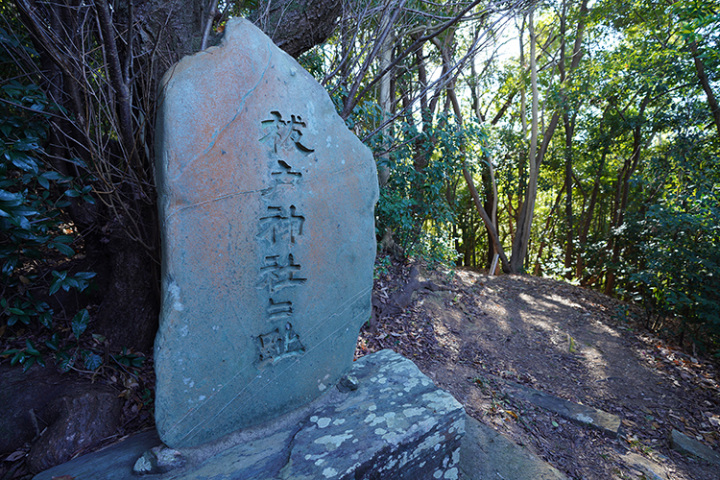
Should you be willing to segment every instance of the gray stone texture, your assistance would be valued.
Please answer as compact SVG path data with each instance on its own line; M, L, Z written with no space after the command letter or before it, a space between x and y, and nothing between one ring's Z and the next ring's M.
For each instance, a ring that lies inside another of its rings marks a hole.
M121 414L121 402L116 391L107 385L87 383L59 373L50 361L47 367L34 366L26 372L16 367L0 366L0 403L5 409L0 417L0 452L10 453L23 448L26 443L34 442L26 459L27 467L35 473L67 461L80 451L95 448L116 430Z
M639 454L633 452L629 452L622 455L621 460L638 473L645 480L671 480L665 471L665 468L661 465Z
M160 438L172 448L190 447L214 440L233 431L267 421L310 402L332 386L350 369L360 325L369 318L375 243L373 210L378 194L375 164L370 151L346 128L325 91L305 70L248 21L237 19L229 21L222 44L181 60L166 74L162 88L157 126L157 178L163 241L162 309L155 351L157 380L156 419Z
M556 413L565 418L581 425L592 427L603 432L614 436L617 435L621 424L621 419L617 416L604 411L565 400L531 388L526 386L503 379L499 379L507 386L510 394L515 397L529 402L537 406Z
M0 404L4 406L4 411L0 418L0 452L12 452L20 448L40 433L39 423L44 421L46 416L45 411L49 409L54 399L65 392L68 384L55 373L54 369L41 367L37 365L24 372L19 368L0 365Z
M76 480L128 480L142 478L133 475L132 468L137 459L146 451L157 445L160 440L155 431L148 431L136 435L124 441L93 453L76 458L66 463L57 466L36 475L32 480L52 480L57 477L69 476Z
M468 480L502 479L507 480L568 480L565 475L527 449L516 444L506 437L487 426L468 416L466 420L466 434L463 439L460 460L461 479Z
M695 456L715 465L720 465L720 454L701 442L685 435L678 431L673 429L671 433L671 442L673 449L681 453Z
M327 406L318 410L309 418L310 422L295 436L295 443L304 447L291 451L289 463L282 470L280 476L283 480L350 479L457 479L461 441L464 434L465 416L463 407L448 393L439 389L409 360L389 350L385 350L357 361L353 373L359 383L358 390L348 395L344 402Z
M133 466L142 455L157 445L159 439L152 433L142 434L116 446L74 460L36 476L34 480L50 480L57 476L72 475L75 480L125 480L133 478L146 478L156 480L219 480L240 479L269 480L384 479L434 479L457 480L459 476L460 447L463 440L465 421L465 409L449 394L439 389L410 361L390 351L384 351L362 358L353 364L351 375L357 379L357 390L332 388L326 395L268 425L254 427L229 435L218 442L200 447L179 450L185 466L167 473L143 477L132 475Z
M52 421L33 444L27 457L27 465L32 472L38 472L67 461L79 451L96 446L105 439L114 434L118 427L121 410L121 402L116 391L110 387L101 385L86 385L55 399L49 411Z

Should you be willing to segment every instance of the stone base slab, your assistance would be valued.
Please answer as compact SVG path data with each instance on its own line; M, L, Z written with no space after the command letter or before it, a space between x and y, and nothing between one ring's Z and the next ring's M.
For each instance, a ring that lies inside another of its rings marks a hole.
M460 464L461 478L465 480L485 480L489 479L524 480L567 480L566 476L549 464L531 452L525 447L521 447L502 434L468 416L466 420L466 433L463 439Z
M359 359L341 385L306 407L266 425L234 433L215 443L178 451L184 465L163 474L139 475L133 472L134 465L145 452L160 444L156 432L146 432L100 451L79 458L36 475L33 480L46 480L67 475L76 480L125 480L136 479L159 480L241 480L408 479L458 479L461 441L465 430L465 413L463 407L448 393L439 389L409 360L388 349Z

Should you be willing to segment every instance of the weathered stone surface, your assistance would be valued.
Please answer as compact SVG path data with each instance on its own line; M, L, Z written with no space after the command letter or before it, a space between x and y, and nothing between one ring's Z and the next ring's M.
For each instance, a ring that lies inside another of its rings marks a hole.
M669 480L669 477L665 471L665 468L661 465L644 457L643 456L633 452L629 452L621 456L621 458L624 462L639 473L645 480Z
M577 404L507 380L500 379L508 388L511 395L525 400L537 406L554 412L569 420L579 424L592 427L596 429L612 435L617 435L621 424L621 420L618 416L588 406Z
M292 450L289 462L279 476L284 480L352 479L457 479L461 440L464 434L465 409L449 394L437 388L412 362L388 350L358 360L353 373L359 381L359 388L342 403L329 405L316 411L310 418L310 423L296 435L294 442L304 448Z
M672 447L680 453L693 455L713 464L720 465L720 454L715 451L704 444L685 435L678 431L673 429L671 433L671 441Z
M237 479L269 480L380 479L458 479L460 450L464 429L465 414L461 405L449 394L439 389L408 360L390 351L384 351L363 358L354 363L351 373L357 380L357 389L343 392L336 388L307 406L280 418L271 424L249 428L231 435L214 444L180 450L179 454L187 460L184 466L166 473L144 477L133 477L132 470L135 463L146 452L157 445L158 438L147 433L105 450L72 461L36 476L34 480L51 480L54 476L71 475L77 480L126 480L130 478L151 478L155 480L214 480Z
M86 385L55 399L49 409L50 423L33 445L27 457L28 468L33 472L38 472L67 461L80 450L87 448L91 448L115 432L120 418L121 404L116 392L112 388L101 385Z
M186 459L179 451L162 446L158 446L152 448L144 453L135 463L133 469L133 473L139 475L146 475L164 473L183 467L186 463Z
M132 472L133 465L144 452L158 445L160 441L156 431L148 431L136 435L120 443L81 457L76 458L68 462L37 474L32 480L51 480L55 477L62 477L66 475L77 480L126 480L135 478Z
M64 392L69 383L59 376L52 368L44 368L38 365L25 372L21 368L0 365L0 405L3 405L3 413L0 417L0 453L10 453L23 446L24 442L29 442L40 433L43 421L46 417L45 411L56 397Z
M0 455L0 459L23 447L27 442L35 441L36 445L31 450L26 464L35 471L39 471L66 461L80 449L91 448L112 432L120 418L120 403L116 393L109 387L98 384L92 384L59 372L49 360L46 367L35 365L26 372L17 367L0 366L0 403L3 407L3 412L0 416Z
M222 44L182 60L165 76L158 119L158 191L163 234L163 304L155 351L157 379L156 420L161 439L173 448L194 446L265 421L312 401L335 383L350 369L359 328L369 317L375 247L373 209L378 195L375 165L370 151L347 129L324 90L312 77L249 22L238 19L229 21Z
M466 480L500 479L513 480L567 480L567 477L555 468L528 450L514 443L509 439L489 427L482 424L471 417L466 416L466 433L462 442L460 461L461 479Z

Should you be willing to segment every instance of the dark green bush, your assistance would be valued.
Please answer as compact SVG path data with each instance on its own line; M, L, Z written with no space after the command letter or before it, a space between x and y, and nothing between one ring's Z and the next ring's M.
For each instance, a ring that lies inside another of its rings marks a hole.
M644 258L644 267L630 277L641 286L641 298L654 316L661 317L670 317L678 320L681 326L681 334L690 336L690 340L707 347L720 341L720 203L715 192L706 192L688 197L675 197L650 208L643 222L643 240L639 245Z
M0 356L9 357L12 364L21 364L25 370L35 363L44 364L43 351L60 351L58 332L63 326L54 324L57 315L49 305L50 298L61 290L81 292L87 288L94 272L69 272L70 261L76 254L77 239L72 225L65 212L72 198L93 203L89 187L79 185L72 176L63 174L52 168L50 159L42 147L47 138L48 119L52 114L52 108L37 85L11 80L0 86L0 217L0 333L3 338L20 345L0 352ZM83 309L70 321L73 334L78 338L88 321L88 311ZM34 332L34 338L49 338L44 346L38 346L21 333Z

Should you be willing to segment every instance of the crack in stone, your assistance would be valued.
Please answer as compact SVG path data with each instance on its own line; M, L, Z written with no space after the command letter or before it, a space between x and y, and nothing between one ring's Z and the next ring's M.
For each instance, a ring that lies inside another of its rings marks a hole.
M215 130L210 140L209 144L202 153L197 155L191 159L184 165L180 168L176 175L170 180L174 182L181 178L186 170L196 162L200 157L208 154L216 144L218 139L225 130L238 119L247 100L254 92L263 80L270 67L273 56L270 46L266 44L268 53L267 58L267 63L264 68L257 81L240 100L240 103L233 118L223 126ZM225 48L222 44L219 48Z

